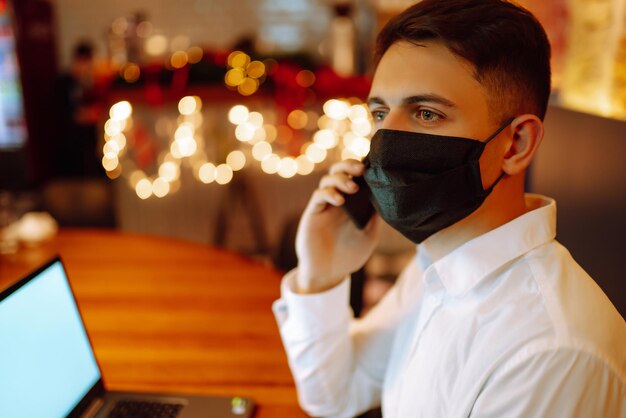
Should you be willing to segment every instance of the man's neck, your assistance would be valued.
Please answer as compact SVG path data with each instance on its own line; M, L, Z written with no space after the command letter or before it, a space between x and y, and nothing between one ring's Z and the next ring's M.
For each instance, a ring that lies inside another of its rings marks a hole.
M440 259L465 243L475 238L501 226L522 215L527 212L524 196L524 178L521 176L505 177L485 200L479 208L464 219L440 231L428 239L425 243L428 254L433 261Z

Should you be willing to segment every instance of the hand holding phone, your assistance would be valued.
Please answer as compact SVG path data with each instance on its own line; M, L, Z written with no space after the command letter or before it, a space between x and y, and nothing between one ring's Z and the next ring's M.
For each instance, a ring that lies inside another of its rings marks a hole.
M364 172L365 164L354 160L343 160L332 165L328 174L321 179L318 187L312 195L300 221L296 238L296 249L298 257L298 267L294 288L297 293L318 293L329 289L341 282L344 278L364 265L371 255L378 242L380 229L369 199L369 190L363 178L359 178ZM354 181L361 186L356 192L349 184ZM347 220L344 210L348 212L353 220ZM361 228L353 227L351 223Z

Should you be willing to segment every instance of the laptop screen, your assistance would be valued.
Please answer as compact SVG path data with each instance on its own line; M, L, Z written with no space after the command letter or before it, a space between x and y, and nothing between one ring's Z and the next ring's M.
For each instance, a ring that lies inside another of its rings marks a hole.
M57 260L28 280L23 281L19 287L0 294L0 417L22 418L60 418L68 415L100 378L100 373L61 262Z

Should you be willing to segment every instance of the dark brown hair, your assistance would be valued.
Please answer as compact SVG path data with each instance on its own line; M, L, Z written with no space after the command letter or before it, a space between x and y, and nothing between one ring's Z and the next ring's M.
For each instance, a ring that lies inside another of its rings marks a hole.
M543 119L546 111L550 90L550 45L542 26L529 11L508 1L500 0L423 0L390 20L377 37L375 58L377 63L391 45L399 41L406 41L418 45L425 41L440 41L453 53L473 65L475 78L487 91L489 108L499 122L509 117L524 113L534 114Z

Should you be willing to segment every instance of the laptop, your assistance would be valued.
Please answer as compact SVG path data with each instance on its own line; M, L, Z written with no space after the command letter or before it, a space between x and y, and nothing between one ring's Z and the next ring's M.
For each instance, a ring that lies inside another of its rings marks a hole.
M208 418L252 417L254 406L251 399L238 397L191 396L175 394L158 394L106 391L101 371L96 359L60 258L56 257L20 281L0 292L0 418L59 418L63 417L108 418Z

